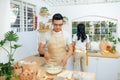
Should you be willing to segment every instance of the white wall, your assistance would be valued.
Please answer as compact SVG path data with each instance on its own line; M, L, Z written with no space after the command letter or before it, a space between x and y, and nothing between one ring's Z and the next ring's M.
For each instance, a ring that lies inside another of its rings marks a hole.
M33 31L31 32L19 32L17 33L19 37L19 39L18 43L22 45L22 47L18 48L15 54L14 55L15 60L19 60L28 56L33 55L31 54L36 54L37 52L37 31ZM0 17L0 41L3 37L3 34L8 31L10 30L10 0L0 0L0 12L1 10ZM36 5L36 12L37 10L36 14L38 17L38 23L39 21L39 11L42 5L43 6L47 6L47 5L41 2L39 1L41 0L22 0L22 1L30 3ZM5 52L0 48L0 62L7 62L8 58L7 60L7 56ZM39 26L39 23L38 24Z
M8 0L0 0L0 40L3 39L3 34L6 32L10 30L10 23L9 19L10 11L9 13L10 9L10 1ZM5 52L0 48L0 62L4 62L7 61L7 57Z
M0 0L0 12L1 10L0 17L0 39L4 36L1 34L3 34L9 30L10 30L10 23L9 19L10 11L9 13L10 7L10 1L8 0Z
M117 33L118 31L118 36L120 36L119 31L120 33L120 27L119 29L120 23L120 14L119 16L120 12L120 9L119 11L120 7L120 1L119 3L115 3L101 4L97 4L83 5L68 6L51 7L52 11L52 14L57 13L58 13L58 12L63 14L64 15L68 17L70 26L69 25L68 30L72 30L72 23L71 25L72 20L79 18L83 16L91 15L95 15L108 17L118 19L118 27L117 31L118 29Z
M31 31L33 32L23 32L17 33L19 37L18 44L22 45L22 47L18 48L15 54L14 55L14 59L17 60L21 59L30 55L38 53L37 52L37 32L35 31Z

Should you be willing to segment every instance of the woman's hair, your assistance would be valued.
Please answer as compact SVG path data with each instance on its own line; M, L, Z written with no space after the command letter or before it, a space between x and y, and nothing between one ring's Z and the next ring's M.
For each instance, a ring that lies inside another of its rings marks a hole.
M63 16L59 13L57 13L53 15L52 21L57 20L63 20Z
M81 38L81 42L85 42L84 41L87 37L85 31L85 25L81 23L77 25L77 40L80 40Z

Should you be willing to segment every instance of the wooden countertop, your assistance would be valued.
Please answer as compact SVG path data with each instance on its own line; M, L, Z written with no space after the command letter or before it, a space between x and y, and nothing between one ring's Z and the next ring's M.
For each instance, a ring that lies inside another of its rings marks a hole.
M46 60L44 58L37 55L33 55L29 56L21 60L32 62L35 61L38 65L39 66L43 66L46 62Z
M46 60L42 57L37 56L39 55L34 55L27 57L21 60L28 62L34 62L32 61L36 62L39 68L38 71L40 71L42 70L42 74L43 72L45 75L45 71L43 66L46 62ZM85 75L89 77L91 77L91 79L89 80L95 80L95 73L89 72L80 72L80 73ZM62 72L66 71L70 71L68 70L63 70ZM56 76L55 74L54 76ZM49 75L49 74L48 73L48 75ZM67 76L67 75L66 74L66 76ZM40 73L41 73L41 72L40 72Z
M120 58L120 55L118 54L110 54L104 55L100 53L88 53L88 56L93 57L98 57L111 58Z
M37 56L39 55L37 53L36 55L32 55L25 58L21 60L20 61L22 61L22 60L26 62L36 62L37 64L37 68L36 66L31 66L34 70L34 67L35 67L35 70L39 71L37 72L37 76L38 80L42 80L44 79L40 79L41 77L39 79L39 75L40 77L42 74L42 76L46 75L49 76L50 75L51 76L50 74L46 73L46 72L43 66L44 66L45 63L46 65L46 59L45 61L44 57ZM88 56L93 57L99 57L112 58L120 58L120 55L116 54L117 55L111 54L107 55L103 55L99 53L88 53ZM96 80L95 77L96 76L95 73L89 72L80 72L80 74L84 74L84 76L86 76L91 79L88 80ZM69 71L70 70L63 70L61 73L65 71ZM14 79L14 78L11 80L17 80L19 79ZM56 75L52 75L53 76L58 76ZM75 71L70 71L72 72L73 72ZM26 68L26 67L25 66L25 68ZM18 70L19 70L19 69L18 68ZM36 79L35 78L35 80L36 80ZM19 61L18 61L18 62L19 62Z

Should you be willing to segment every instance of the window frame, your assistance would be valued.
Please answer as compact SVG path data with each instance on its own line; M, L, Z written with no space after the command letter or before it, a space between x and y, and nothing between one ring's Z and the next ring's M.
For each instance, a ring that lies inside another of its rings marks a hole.
M15 24L15 21L13 25L11 22L11 29L15 32L23 32L34 31L35 29L34 28L35 24L36 20L35 22L36 18L35 20L36 14L36 6L33 4L28 3L26 2L15 0L11 0L11 3L9 4L14 4L19 6L19 8L20 8L18 13L20 18L19 19L20 23L19 21L19 24ZM28 18L29 18L31 19L31 23L29 25L28 22ZM16 25L20 25L20 27L12 27ZM32 12L29 12L28 8L29 9L30 7ZM12 7L10 7L11 9L11 13L12 11ZM30 16L27 15L32 15L31 18L30 17ZM17 17L16 20L18 19Z

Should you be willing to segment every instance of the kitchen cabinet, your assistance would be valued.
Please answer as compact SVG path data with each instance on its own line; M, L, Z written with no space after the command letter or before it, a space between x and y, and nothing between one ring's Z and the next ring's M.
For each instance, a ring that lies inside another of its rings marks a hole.
M120 58L118 61L118 80L120 80Z
M88 63L88 70L89 72L93 72L96 73L96 80L118 80L118 76L119 72L118 73L119 68L118 70L119 59L117 58L110 58L96 57L89 57L88 60L89 60Z

